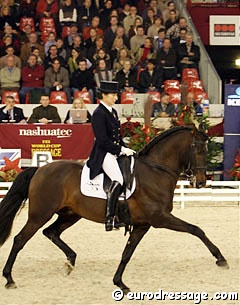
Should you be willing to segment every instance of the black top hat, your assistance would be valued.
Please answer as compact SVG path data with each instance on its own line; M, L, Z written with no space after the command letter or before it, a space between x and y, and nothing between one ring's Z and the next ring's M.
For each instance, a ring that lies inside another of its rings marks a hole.
M118 90L118 82L110 81L100 81L100 89L99 87L100 92L105 93L116 93L120 92Z

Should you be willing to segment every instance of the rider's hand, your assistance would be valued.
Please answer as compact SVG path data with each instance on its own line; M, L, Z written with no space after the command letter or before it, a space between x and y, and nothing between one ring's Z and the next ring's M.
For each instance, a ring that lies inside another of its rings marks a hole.
M122 146L121 149L121 153L125 155L130 156L136 153L137 152L129 148Z

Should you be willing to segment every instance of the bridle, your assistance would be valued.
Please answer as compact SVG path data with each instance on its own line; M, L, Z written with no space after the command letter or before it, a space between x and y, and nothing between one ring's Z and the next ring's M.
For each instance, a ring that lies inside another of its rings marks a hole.
M195 144L200 144L202 148L206 143L207 142L203 141L196 140L195 135L191 144L189 161L187 167L182 173L173 171L168 167L164 165L159 164L154 161L145 159L143 156L139 156L136 158L145 164L155 169L166 172L167 173L177 179L179 178L180 174L192 183L194 184L196 179L196 174L197 170L206 170L207 166L205 165L200 165L198 161L196 155L197 155L196 148L197 150L197 145Z

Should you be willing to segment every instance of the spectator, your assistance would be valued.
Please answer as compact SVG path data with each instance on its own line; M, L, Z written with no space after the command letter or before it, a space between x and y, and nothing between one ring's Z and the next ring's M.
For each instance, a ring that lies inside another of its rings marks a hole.
M124 5L123 9L119 14L119 22L122 26L123 25L123 21L125 18L126 17L130 14L130 5L127 1Z
M153 104L152 109L152 117L158 117L156 116L163 117L171 117L174 115L175 111L175 106L174 104L170 102L170 97L168 93L164 93L161 95L160 102Z
M21 74L21 70L17 67L14 65L15 61L14 56L11 56L11 55L7 57L7 66L6 66L0 70L0 79L1 87L0 94L3 95L1 94L5 91L19 91L20 85Z
M73 48L78 49L79 53L80 51L80 56L85 57L87 53L86 45L85 44L82 40L82 37L80 35L76 35L73 39L73 43L67 50L67 59L70 55L71 57L71 51Z
M93 60L94 67L98 65L99 60L104 59L107 67L109 69L111 69L111 64L110 55L107 53L106 53L105 49L102 48L102 49L97 50L96 54L94 54L93 58L94 62Z
M80 35L78 32L78 26L74 23L72 24L71 24L70 28L70 32L64 39L64 47L67 49L71 48L74 42L74 38L77 36L81 36Z
M99 27L100 21L100 20L99 16L95 16L92 18L91 25L88 27L86 27L83 29L82 36L85 41L90 37L90 29L93 28L96 30L97 36L101 35L101 37L104 33L103 30Z
M159 49L157 53L156 60L157 65L162 69L163 73L163 81L170 79L177 79L177 65L176 67L177 62L177 58L175 50L171 47L171 43L169 38L165 38L163 44L162 48Z
M36 16L39 21L40 21L40 19L44 17L47 18L53 18L55 23L55 27L57 25L59 8L57 0L38 0L36 8Z
M183 28L187 28L188 33L189 32L191 31L189 25L188 27L187 21L185 17L181 17L179 20L179 22L175 24L168 29L166 33L166 37L170 38L171 42L174 43L174 42L180 35L180 30Z
M89 49L96 46L96 42L97 34L96 29L92 28L90 30L90 36L85 42L86 47L89 51Z
M67 52L65 48L64 47L64 43L62 38L60 37L59 36L56 40L57 54L63 58L66 63Z
M100 23L100 27L105 31L109 26L109 22L112 10L113 9L112 2L111 0L107 0L105 1L104 2L104 8L99 11Z
M196 68L198 71L198 64L200 60L200 50L199 46L195 45L194 41L193 43L193 37L190 33L186 35L186 43L181 44L178 49L177 51L178 55L178 59L179 69L180 74L182 74L183 69L186 68Z
M143 45L140 46L137 51L134 57L134 60L136 64L135 68L138 70L141 68L145 68L147 64L148 60L154 58L156 54L153 48L152 38L148 37L146 37Z
M105 31L104 36L104 40L107 45L109 50L113 47L112 46L114 40L116 36L116 31L118 27L118 18L115 16L111 16L110 19L110 25Z
M123 67L125 61L130 59L130 54L128 50L129 49L122 47L119 51L118 57L116 57L113 63L113 77L115 78L117 72L121 70Z
M98 14L97 10L93 7L92 2L91 0L84 0L83 2L83 6L79 8L78 20L80 24L81 33L85 27L89 27L91 24L92 18Z
M80 53L78 49L76 48L72 48L71 57L69 57L68 62L68 70L70 71L70 75L76 70L78 69L78 60Z
M29 37L30 35L33 31L33 29L31 25L30 24L26 24L23 29L23 30L20 35L20 44L23 45L25 43L29 42Z
M61 119L58 113L57 107L50 105L50 100L48 95L44 94L43 94L40 99L40 103L41 105L34 108L32 114L28 120L28 123L41 123L45 124L52 123L61 123Z
M56 45L56 36L55 32L49 32L47 41L46 42L44 46L45 57L46 56L48 56L48 53L50 46L55 45Z
M1 4L0 11L0 30L1 32L4 28L5 24L12 25L10 26L15 26L14 20L13 15L14 17L13 7L7 2L9 1L5 1Z
M81 90L79 91L89 91L91 98L92 103L94 103L94 94L93 90L94 86L94 77L91 71L87 69L87 60L84 58L80 59L79 60L79 69L73 72L71 79L71 85L73 92L74 95L75 91Z
M71 109L87 109L85 104L82 98L75 98L73 101ZM70 110L68 110L66 117L64 121L65 124L72 124L72 118L70 116ZM91 123L91 115L88 110L87 113L88 124L90 121Z
M137 8L135 6L131 6L130 9L130 13L125 19L124 17L123 24L125 31L125 33L128 33L131 27L133 27L134 23L136 18L140 18L140 19L143 24L143 20L141 16L137 15Z
M130 60L125 60L124 64L123 65L123 69L117 72L116 77L117 78L115 78L118 83L118 87L121 92L125 92L123 91L130 92L137 92L138 90L137 78L136 73L132 68Z
M178 50L179 46L184 43L186 43L186 40L187 28L181 28L180 30L179 37L177 38L171 43L173 48L176 50Z
M113 65L113 63L116 58L118 58L119 54L119 51L123 48L127 48L124 44L123 39L121 38L115 38L113 44L112 48L110 52L111 64L111 68Z
M70 26L73 22L77 22L77 10L74 1L70 0L64 0L61 6L60 5L59 16L59 21L61 26Z
M203 114L203 110L201 106L195 99L194 93L192 92L188 92L187 95L186 100L186 104L194 108L194 113L195 115L199 115L199 116Z
M150 7L153 10L154 14L154 16L160 16L162 15L160 10L157 7L157 0L150 0L147 8L144 10L142 15L143 19L146 19L148 10Z
M137 26L137 34L130 39L130 44L132 56L135 57L137 50L138 52L139 47L145 43L145 40L147 36L144 33L144 27L142 25L138 25L140 26Z
M165 28L163 24L163 20L162 17L158 16L155 16L154 19L154 23L148 28L147 32L147 36L149 37L156 38L154 39L158 38L158 33L160 29L164 29L165 31Z
M32 52L32 54L36 56L37 58L37 64L42 65L44 64L43 60L40 56L40 52L38 48L37 47L33 47Z
M36 12L36 1L32 0L21 0L20 4L20 8L21 8L19 11L19 18L24 17L30 17L35 18Z
M5 53L5 49L10 45L12 45L14 47L15 51L16 54L19 55L20 47L20 42L17 40L13 40L13 36L9 34L5 34L3 38L1 39L0 43L1 55L4 55Z
M156 51L160 50L163 45L163 42L165 38L165 29L161 28L163 29L159 29L158 34L158 36L155 40L154 38L153 45L155 51Z
M58 55L58 50L56 46L57 45L51 45L49 48L49 52L48 52L49 54L46 58L45 56L44 62L44 66L45 70L52 66L52 63L54 59L58 59L61 65L61 66L65 66L65 63L64 58Z
M162 72L158 69L156 68L156 64L154 59L150 59L147 64L147 69L142 71L141 72L139 78L139 84L140 92L145 93L149 91L153 92L160 91L161 91L161 87L163 83Z
M154 23L154 19L155 17L153 8L149 7L147 9L147 14L145 18L144 17L143 22L145 33L147 33L149 27L153 25Z
M20 58L22 62L22 65L26 65L30 54L32 54L33 49L34 47L38 48L40 53L40 57L44 59L44 50L42 45L37 42L38 38L37 34L34 32L29 35L29 42L25 44L22 45L21 49Z
M112 72L107 66L105 59L99 59L96 68L94 75L94 80L96 84L97 88L101 87L100 86L100 81L112 81Z
M128 36L127 34L129 40L130 42L130 40L133 36L137 35L137 27L144 24L143 23L143 22L141 18L137 17L136 16L133 26L131 26L128 32Z
M165 25L167 21L170 18L171 12L173 9L176 13L176 18L178 21L179 13L176 9L175 4L173 1L169 1L167 5L167 8L162 11L162 15Z
M28 61L28 65L23 67L21 72L22 78L22 86L20 92L19 91L21 105L25 103L26 95L27 93L33 91L31 90L38 91L42 91L43 86L44 74L44 69L42 65L37 64L37 56L33 54L29 56Z
M71 103L71 95L69 85L70 81L69 80L69 75L67 69L61 66L59 59L55 58L52 63L52 66L45 71L44 86L46 95L50 95L51 90L52 91L63 91L65 92L67 97L68 103Z
M97 36L95 42L96 43L92 45L88 50L87 55L88 53L88 58L91 62L93 61L93 57L96 52L100 49L105 48L103 49L108 50L107 46L104 42L104 37L102 36ZM85 57L87 56L82 56Z
M175 9L171 9L173 10L170 10L169 14L169 18L166 20L165 25L166 31L172 26L177 23L178 23L178 19L176 10Z
M0 123L2 123L12 121L12 123L14 119L14 123L26 123L26 118L23 113L23 110L20 108L15 106L14 96L6 96L5 102L5 106L1 107L0 110Z
M115 33L115 38L122 38L125 46L129 49L130 49L130 42L128 36L126 35L124 27L122 25L118 25L118 26Z
M15 51L13 46L12 45L8 45L5 50L6 55L5 55L0 58L0 69L1 69L6 66L7 66L7 57L11 55L12 57L13 55L14 61L14 66L15 66L21 69L21 61L19 57L14 54Z

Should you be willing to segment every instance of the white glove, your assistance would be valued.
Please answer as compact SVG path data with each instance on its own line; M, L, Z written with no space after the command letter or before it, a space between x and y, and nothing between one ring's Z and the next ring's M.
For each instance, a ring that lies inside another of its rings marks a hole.
M121 153L125 155L130 156L136 153L137 152L129 148L122 146L121 149Z

